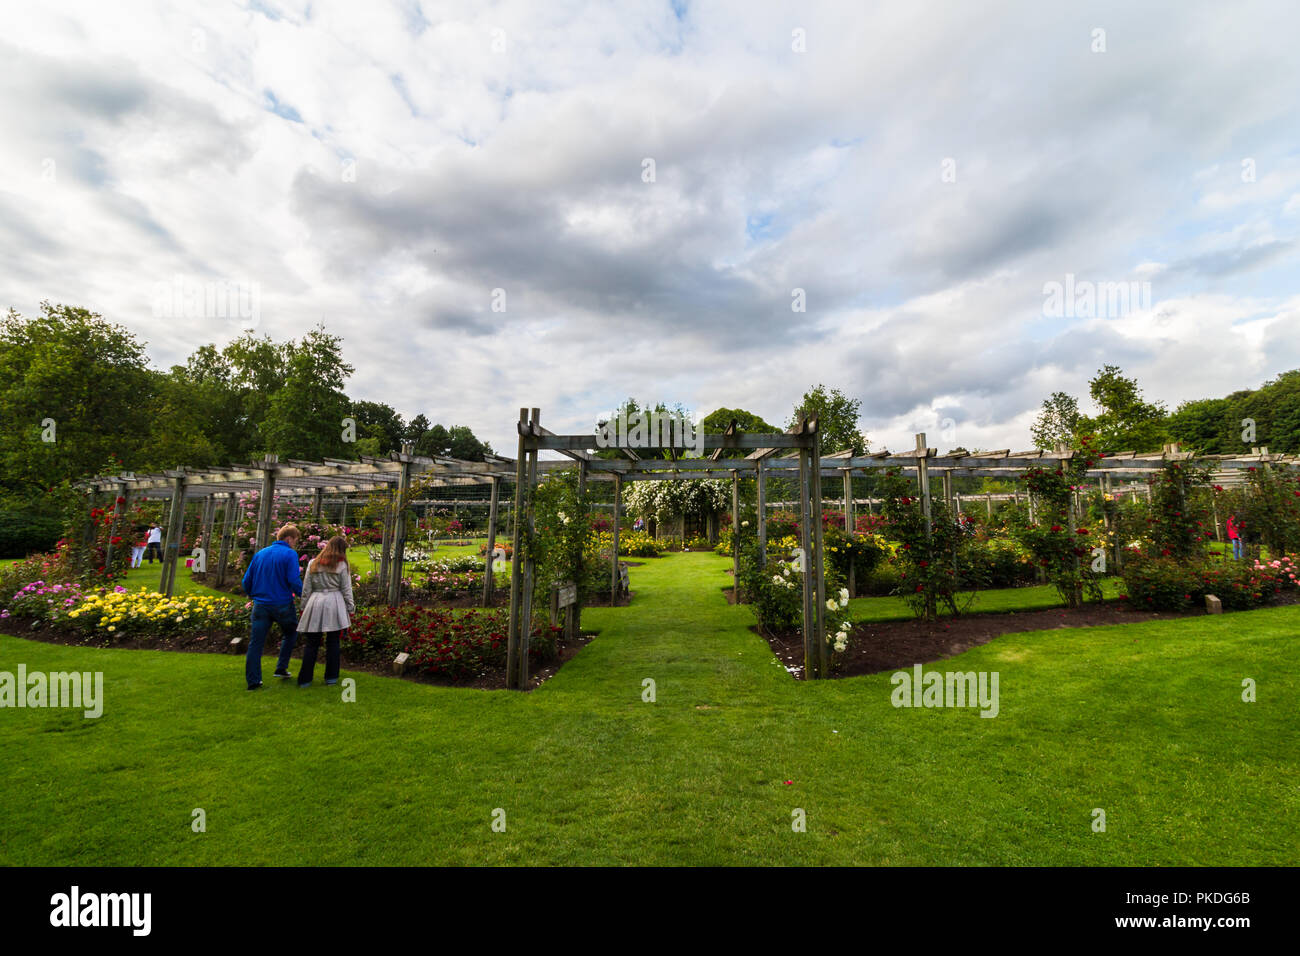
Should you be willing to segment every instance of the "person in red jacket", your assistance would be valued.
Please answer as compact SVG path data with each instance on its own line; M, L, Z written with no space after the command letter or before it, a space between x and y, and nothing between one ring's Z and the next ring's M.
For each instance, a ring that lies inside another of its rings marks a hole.
M1227 519L1226 524L1228 538L1232 546L1234 560L1241 560L1243 553L1243 544L1241 536L1241 526L1237 523L1235 515L1230 514Z

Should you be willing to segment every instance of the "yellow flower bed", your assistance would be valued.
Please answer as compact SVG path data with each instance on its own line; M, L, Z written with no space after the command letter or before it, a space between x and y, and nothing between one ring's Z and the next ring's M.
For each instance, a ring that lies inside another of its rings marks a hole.
M206 595L193 594L170 597L141 588L136 592L100 590L87 596L66 615L68 622L83 632L110 635L148 631L169 633L231 628L245 625L248 603L242 600Z

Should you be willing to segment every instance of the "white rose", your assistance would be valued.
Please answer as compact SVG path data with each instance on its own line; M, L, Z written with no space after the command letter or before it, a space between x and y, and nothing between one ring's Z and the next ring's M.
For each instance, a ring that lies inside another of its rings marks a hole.
M849 593L847 588L840 588L839 594L841 601L847 601L849 598Z

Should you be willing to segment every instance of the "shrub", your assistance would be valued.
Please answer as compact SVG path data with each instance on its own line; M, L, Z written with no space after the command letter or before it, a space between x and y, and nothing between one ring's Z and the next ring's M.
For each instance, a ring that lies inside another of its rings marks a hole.
M32 553L48 551L54 547L62 533L62 523L58 518L30 512L5 510L0 512L0 557L24 557Z
M1196 569L1169 557L1148 557L1127 562L1123 570L1123 578L1128 600L1139 609L1179 611L1189 609L1203 594L1201 578Z
M839 578L847 581L852 567L855 588L860 588L869 581L873 572L887 557L888 549L879 538L866 534L847 534L841 530L832 528L824 531L823 536L827 565L832 567Z
M706 551L711 550L713 546L706 537L697 535L687 540L683 550L690 551Z
M142 588L132 592L120 587L112 590L103 589L84 596L83 600L67 612L68 623L84 634L91 635L110 641L121 636L140 633L162 636L176 634L208 633L214 631L228 632L246 627L249 601L199 594L178 595L171 597Z
M646 557L658 557L669 549L667 543L657 540L645 532L630 531L632 532L620 532L619 543L619 556Z
M963 551L964 574L970 581L978 583L980 587L993 588L1011 587L1033 582L1036 577L1034 561L1028 550L1014 540L1002 538L974 539Z
M503 609L473 609L454 613L445 609L404 604L394 608L363 608L354 620L345 647L349 658L387 664L398 652L410 653L409 666L426 674L453 677L475 676L489 669L504 667L507 656L508 612ZM529 651L530 659L540 661L550 660L555 655L555 635L550 627L534 625Z

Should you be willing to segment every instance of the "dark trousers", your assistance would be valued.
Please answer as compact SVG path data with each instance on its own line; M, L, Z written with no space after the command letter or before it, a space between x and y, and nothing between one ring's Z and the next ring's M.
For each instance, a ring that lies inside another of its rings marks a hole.
M272 623L278 623L282 632L282 637L276 672L287 672L297 633L296 629L297 619L293 601L283 605L272 605L254 602L251 614L250 641L246 656L246 679L250 687L262 683L262 654L266 639Z
M146 544L145 556L150 563L154 563L155 555L160 562L163 558L160 543L156 542Z
M319 632L303 632L304 645L298 683L301 687L312 682L315 665L323 634ZM337 682L340 669L340 631L332 631L324 634L326 649L326 658L324 678L327 684Z

